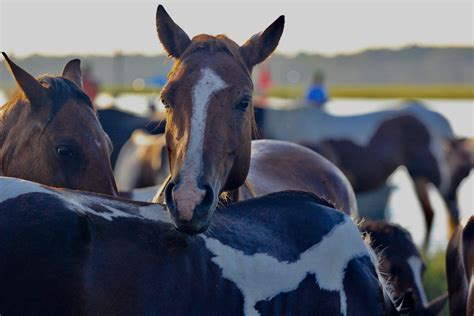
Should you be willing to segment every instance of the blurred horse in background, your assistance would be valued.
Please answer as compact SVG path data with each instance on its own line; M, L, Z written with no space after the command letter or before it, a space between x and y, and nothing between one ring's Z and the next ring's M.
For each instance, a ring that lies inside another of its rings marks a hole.
M165 129L165 121L161 120L155 120L130 113L121 110L117 108L109 108L107 109L99 109L98 114L99 120L103 128L112 141L113 147L111 158L112 167L115 168L118 157L123 145L129 140L135 130L143 129L152 134L163 134Z
M7 55L3 53L9 69L19 88L15 96L0 109L0 175L25 179L52 186L116 195L117 191L110 162L112 147L110 140L102 128L97 118L96 112L89 98L82 90L80 62L77 58L67 63L60 77L43 76L36 79L9 59Z
M169 161L165 137L164 135L152 135L142 130L136 130L128 141L123 146L118 156L116 165L114 169L114 173L119 191L129 191L138 188L142 188L154 186L163 183L169 175Z
M444 200L449 213L451 233L459 222L459 212L457 200L457 191L462 180L467 177L472 167L474 149L471 142L456 138L447 119L438 113L430 110L417 101L406 101L398 108L361 115L343 116L335 116L317 109L306 107L290 107L283 110L267 109L256 109L256 115L261 137L294 141L304 145L320 153L341 168L351 182L356 193L361 194L384 186L388 177L400 165L405 165L414 182L416 193L423 210L427 229L424 242L425 248L428 244L434 213L428 195L428 183L432 184L437 188Z
M388 118L380 123L378 127L363 145L349 139L329 139L316 142L299 142L303 145L323 155L341 169L350 181L356 194L370 191L384 186L389 176L400 166L405 166L414 183L415 191L420 202L424 213L426 228L424 244L427 248L432 227L434 212L428 194L428 184L433 184L439 191L447 207L450 221L450 235L459 223L460 214L457 201L457 191L461 183L469 174L473 166L472 154L474 150L471 141L464 139L442 139L434 136L423 122L407 112L398 116Z
M342 204L346 213L356 209L354 195L342 173L324 159L301 146L269 141L255 145L251 143L254 124L252 99L253 89L251 74L253 67L267 58L277 46L284 28L284 16L280 17L264 31L250 38L242 47L223 35L213 36L204 34L196 36L192 39L171 19L164 9L158 9L156 22L159 39L170 56L176 60L167 82L161 93L162 102L166 108L166 141L170 158L170 177L164 187L164 199L178 229L191 233L197 233L206 229L223 192L233 201L239 200L240 195L239 188L247 183L248 190L264 194L284 189L307 190L325 197L338 206L339 199L348 198ZM254 179L248 179L254 146L260 146L259 151L267 157L258 160L266 165L255 167L256 171L265 166L268 173L259 173ZM321 170L330 175L336 174L341 184L338 188L349 188L350 192L330 192L334 177L322 174ZM280 155L284 155L286 164L282 165ZM299 177L303 172L307 177ZM278 177L279 183L274 182Z

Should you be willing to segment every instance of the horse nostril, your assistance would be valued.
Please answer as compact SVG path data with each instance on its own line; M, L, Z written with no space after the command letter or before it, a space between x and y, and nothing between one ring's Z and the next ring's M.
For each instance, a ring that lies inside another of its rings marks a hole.
M203 186L205 191L205 195L201 203L201 205L206 206L212 205L214 201L214 192L211 186L207 184L206 184Z
M170 182L166 185L164 195L165 193L165 202L169 209L174 207L173 190L175 186L176 185L172 182Z

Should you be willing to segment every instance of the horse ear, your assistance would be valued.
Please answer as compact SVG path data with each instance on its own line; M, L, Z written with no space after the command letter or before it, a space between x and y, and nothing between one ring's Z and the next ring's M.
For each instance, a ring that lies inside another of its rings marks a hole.
M164 48L170 56L175 58L179 58L186 49L190 45L191 41L187 34L173 21L162 5L159 5L157 9L156 18L156 24L158 37Z
M20 88L28 99L32 104L41 104L45 99L47 95L47 91L34 77L17 65L9 58L5 52L1 52L6 61L9 70L12 75Z
M438 315L444 307L448 299L448 293L445 293L441 295L434 299L430 302L429 301L428 305L424 308L432 314L434 315Z
M82 89L83 88L82 83L82 74L80 66L81 61L78 59L73 59L68 62L65 66L62 73L62 77L63 77L70 80L71 81L80 88Z
M251 37L240 49L243 56L246 61L249 69L265 60L276 48L282 35L284 27L285 21L285 17L282 15L276 20L264 31Z

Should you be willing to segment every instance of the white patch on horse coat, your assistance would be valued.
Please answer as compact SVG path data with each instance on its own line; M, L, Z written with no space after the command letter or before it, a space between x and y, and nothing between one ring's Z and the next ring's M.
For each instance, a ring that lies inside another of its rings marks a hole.
M141 207L139 208L140 212L140 215L145 219L147 219L153 221L158 221L167 223L171 223L171 219L170 218L169 213L165 208L161 206L156 204L152 204L152 205Z
M15 198L21 195L31 193L46 193L51 194L55 192L47 189L36 183L29 181L15 178L5 177L0 177L0 204L9 199Z
M275 258L265 253L259 253L252 255L246 255L241 251L230 247L213 238L202 236L205 241L206 246L215 256L211 260L221 268L223 277L235 283L242 293L244 298L244 315L258 315L258 311L254 308L256 303L263 300L270 300L278 294L295 290L308 274L314 274L318 285L321 289L329 291L337 291L340 296L341 315L347 315L347 304L343 281L345 276L345 269L351 260L358 257L369 256L367 245L362 241L359 231L350 218L346 217L344 221L336 226L319 242L300 254L300 258L296 262L279 261Z
M407 259L407 263L408 263L412 271L415 283L420 296L421 303L425 306L427 305L428 301L424 289L421 277L422 275L422 269L423 263L419 257L415 256L412 256Z
M78 213L84 214L88 213L105 219L111 221L115 218L141 218L153 221L158 221L170 223L169 215L165 208L161 205L157 204L151 204L147 206L138 207L140 213L136 214L123 211L113 206L118 202L81 193L65 190L57 191L53 188L50 189L38 183L20 179L7 177L0 177L0 203L10 199L18 197L25 194L36 193L43 193L55 196L61 200L65 206ZM94 205L99 205L110 212L99 212L94 209Z
M211 97L218 91L226 87L225 83L211 68L205 68L201 70L201 76L197 83L192 90L192 109L191 124L185 159L181 171L181 185L174 191L174 196L181 220L191 220L195 207L201 202L205 195L205 191L198 188L197 179L201 172L203 160L203 147L208 107Z

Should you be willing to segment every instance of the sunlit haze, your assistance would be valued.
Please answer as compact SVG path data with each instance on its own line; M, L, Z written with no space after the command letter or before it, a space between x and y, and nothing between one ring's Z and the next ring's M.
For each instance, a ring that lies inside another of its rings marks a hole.
M281 14L286 16L285 32L278 49L280 53L317 52L327 54L351 52L371 47L396 47L414 44L422 45L465 46L473 44L473 1L406 1L402 0L352 1L261 1L192 1L161 1L174 20L191 36L201 33L218 34L223 33L242 44L249 36L262 30ZM0 0L0 49L19 55L38 53L59 55L72 53L101 54L111 54L115 52L153 54L163 53L155 32L155 14L158 1L130 0L113 1L109 0L86 1L70 0L55 1Z

